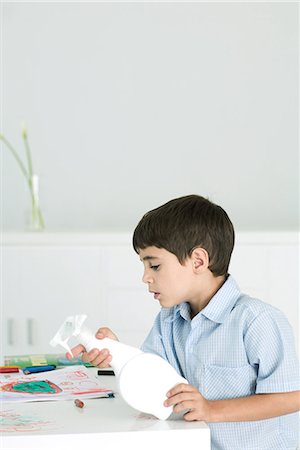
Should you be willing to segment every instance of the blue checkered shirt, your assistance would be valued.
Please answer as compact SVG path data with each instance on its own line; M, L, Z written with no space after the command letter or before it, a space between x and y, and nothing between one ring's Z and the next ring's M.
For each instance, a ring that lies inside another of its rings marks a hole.
M294 391L299 389L299 371L292 330L290 325L282 312L270 305L241 293L240 289L231 275L204 309L190 320L190 305L186 302L171 308L162 308L155 321L153 326L141 349L159 355L165 359L191 384L198 388L202 395L209 400L236 398L255 394ZM211 450L296 450L298 443L299 415L295 413L264 420L241 422L208 423L211 433ZM198 448L194 441L191 446Z

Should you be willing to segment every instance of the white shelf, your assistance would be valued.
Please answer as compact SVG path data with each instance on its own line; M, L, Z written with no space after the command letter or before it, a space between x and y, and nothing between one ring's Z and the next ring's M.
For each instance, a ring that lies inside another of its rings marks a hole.
M77 245L121 245L131 245L132 237L132 233L123 233L115 232L117 233L97 232L83 232L73 231L71 232L3 232L1 236L1 241L2 245Z
M105 245L131 245L132 241L132 232L105 232L65 231L21 232L13 231L11 232L2 232L0 236L2 245ZM300 231L264 231L250 232L236 232L236 244L250 245L255 244L264 244L268 245L279 244L298 244L300 240Z

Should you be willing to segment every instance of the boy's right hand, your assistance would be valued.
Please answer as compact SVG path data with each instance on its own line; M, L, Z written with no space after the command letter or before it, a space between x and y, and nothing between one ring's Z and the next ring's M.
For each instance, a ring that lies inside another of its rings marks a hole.
M86 350L84 346L80 344L71 349L72 353L73 353L73 357L81 356L83 362L87 363L87 362L95 366L100 368L104 368L108 367L112 359L108 349L104 349L100 351L99 349L95 348L88 352ZM95 335L97 339L102 339L106 337L114 340L118 340L117 336L108 328L104 327L98 330ZM73 359L69 352L66 355L67 359Z

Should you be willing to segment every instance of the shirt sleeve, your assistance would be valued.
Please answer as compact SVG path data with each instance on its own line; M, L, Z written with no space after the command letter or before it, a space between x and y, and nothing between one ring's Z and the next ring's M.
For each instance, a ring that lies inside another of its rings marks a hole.
M299 365L295 348L295 344L291 326L282 312L274 308L274 309L262 312L251 323L245 335L244 341L250 364L256 367L258 372L257 378L256 393L269 393L294 391L299 389Z
M141 347L141 351L152 353L162 357L162 358L167 359L167 357L165 349L163 343L161 331L161 313L159 313L156 318L154 322L153 326L144 342Z

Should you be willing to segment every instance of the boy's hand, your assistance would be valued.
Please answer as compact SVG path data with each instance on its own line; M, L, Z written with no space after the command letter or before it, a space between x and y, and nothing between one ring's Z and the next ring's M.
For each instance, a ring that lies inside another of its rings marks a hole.
M168 399L164 403L165 406L173 406L174 413L179 413L183 411L187 411L185 415L184 414L184 419L188 421L200 420L204 420L208 421L209 413L209 406L210 402L203 397L197 389L193 386L189 384L180 384L169 390L167 394Z
M188 421L201 420L208 422L238 422L245 421L262 420L297 412L300 407L300 391L295 391L261 394L256 394L244 397L234 398L219 400L206 400L194 386L187 384L180 384L171 389L167 394L167 399L164 403L165 406L173 406L174 412L178 413L183 411L187 411L183 418Z
M102 368L108 367L112 359L108 349L104 349L100 351L99 349L95 348L88 352L86 350L83 345L80 344L71 349L74 357L81 355L82 361L86 363L88 362L97 367ZM106 337L114 340L118 340L117 336L108 328L100 328L96 333L96 338L101 340ZM73 359L69 352L66 355L67 359Z

